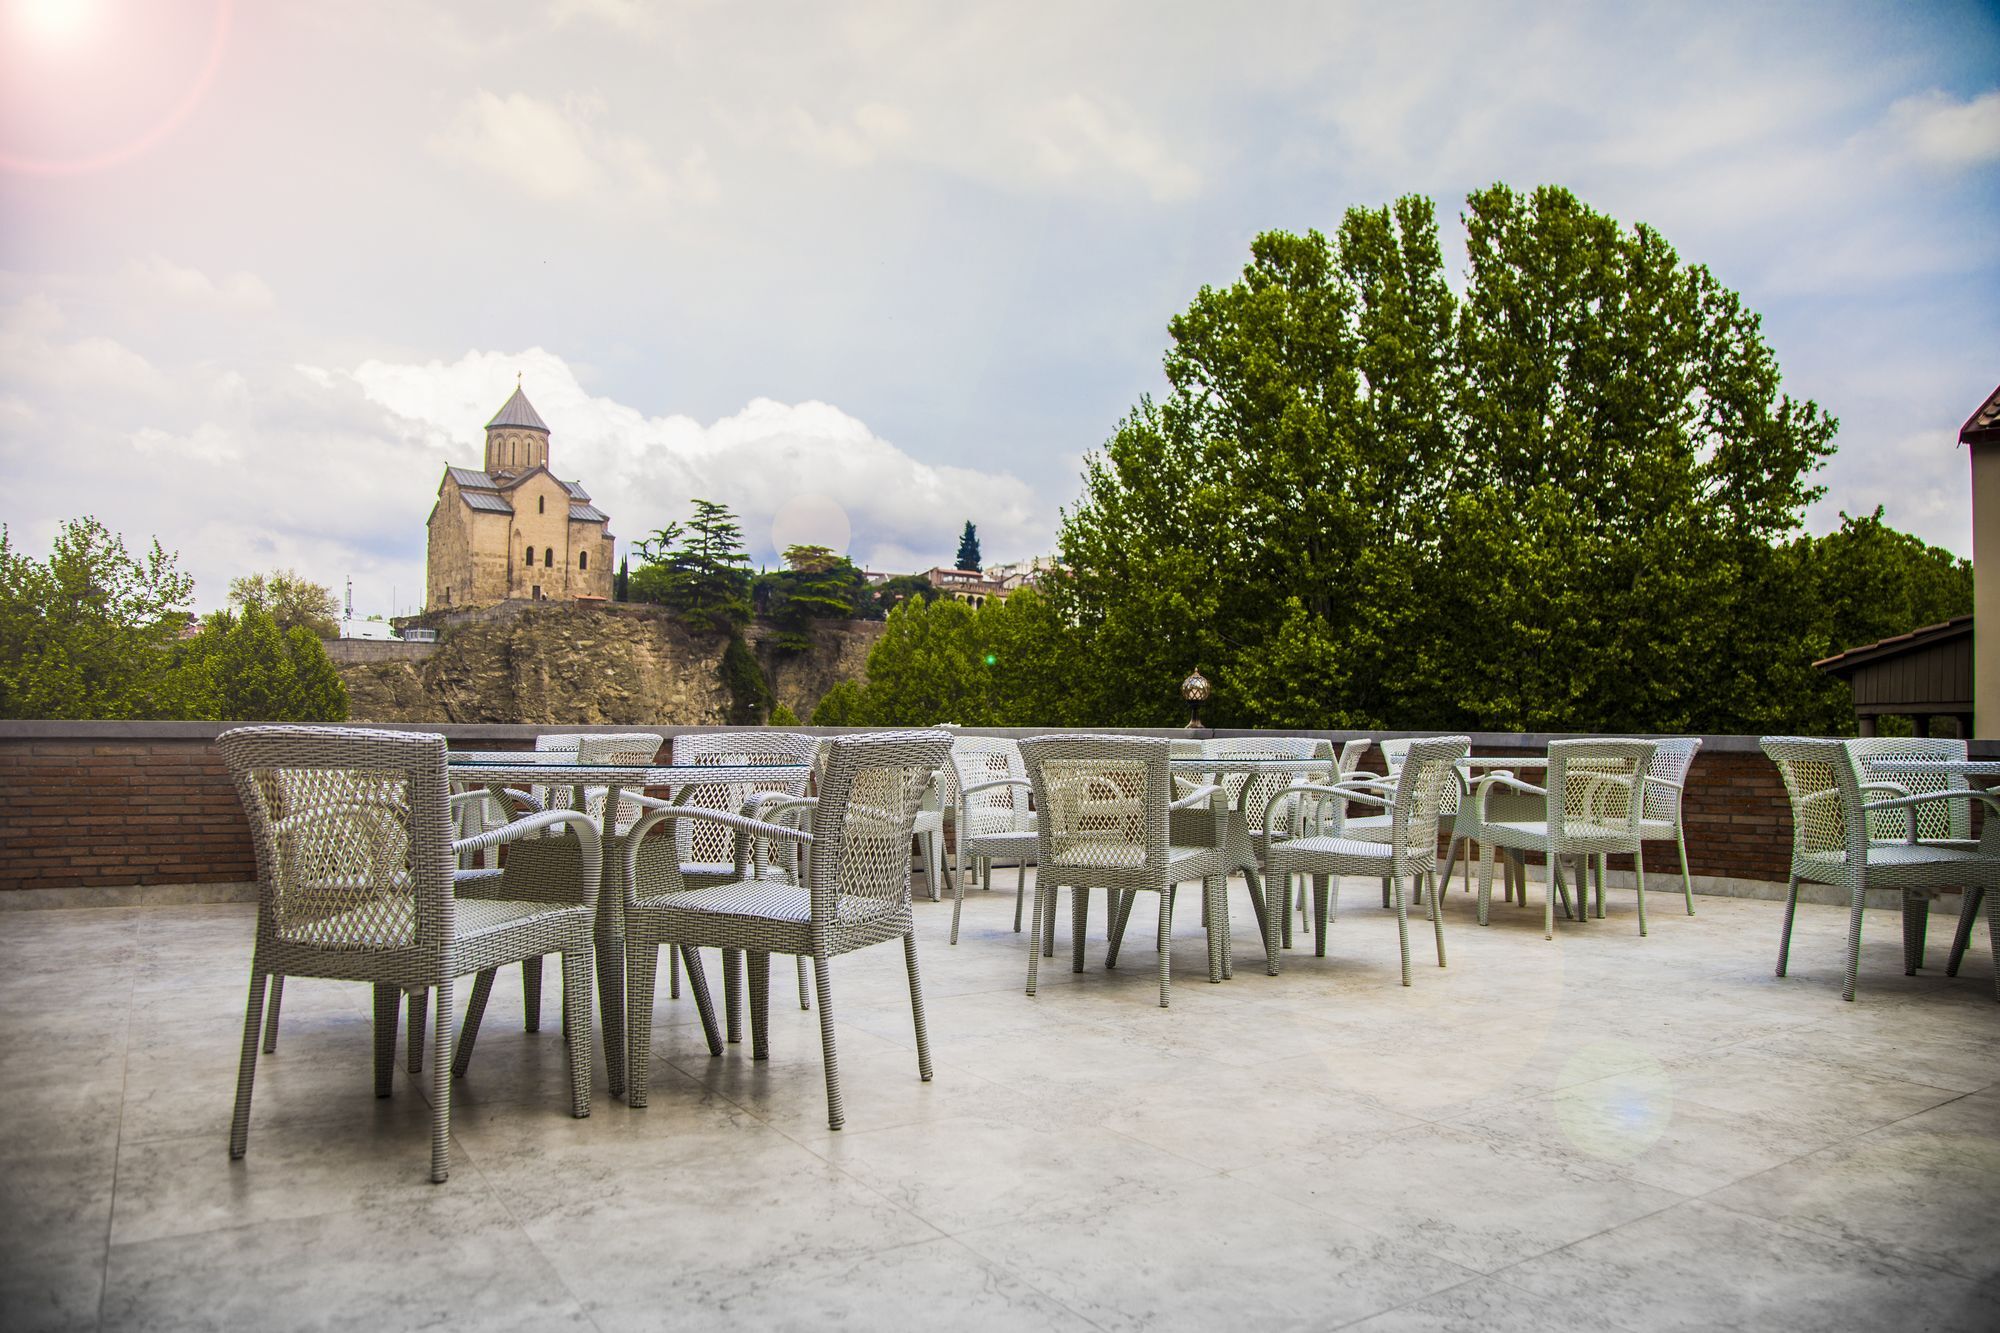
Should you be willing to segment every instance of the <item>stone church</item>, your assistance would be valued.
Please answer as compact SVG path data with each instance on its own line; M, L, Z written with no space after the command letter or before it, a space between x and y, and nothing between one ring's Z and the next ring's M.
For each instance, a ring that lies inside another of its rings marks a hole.
M518 387L486 427L484 470L447 467L428 524L427 607L430 611L516 599L553 600L607 600L611 597L614 542L605 513L595 507L581 484L559 480L549 470L550 430Z

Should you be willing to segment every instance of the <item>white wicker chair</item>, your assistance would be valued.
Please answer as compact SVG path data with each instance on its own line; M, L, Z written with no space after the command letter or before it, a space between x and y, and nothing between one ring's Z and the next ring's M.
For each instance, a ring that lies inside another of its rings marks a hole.
M627 1104L640 1108L647 1103L653 1002L659 947L676 947L686 965L712 1055L722 1053L697 948L710 947L747 952L753 1059L768 1058L768 955L786 952L813 959L831 1129L845 1122L836 1055L830 959L855 949L900 938L904 947L921 1079L932 1078L910 900L910 841L917 808L949 748L949 733L933 730L845 735L832 741L818 796L812 799L811 829L690 806L655 810L642 819L627 844L626 953L630 997ZM693 821L735 830L737 881L695 889L681 888L677 867L663 866L660 880L637 870L644 837L657 823ZM803 845L805 885L781 884L746 874L756 840Z
M1271 910L1288 918L1291 876L1306 875L1314 880L1315 956L1325 957L1329 903L1337 898L1339 878L1350 874L1378 878L1390 886L1391 903L1397 915L1402 985L1411 985L1406 901L1402 886L1414 877L1435 884L1439 822L1448 796L1457 789L1457 761L1469 753L1469 737L1453 736L1408 742L1391 797L1367 785L1299 784L1289 790L1294 797L1314 810L1303 835L1271 844L1268 854L1272 886L1277 898ZM1343 808L1349 800L1386 809L1390 827L1387 838L1356 838L1345 835ZM1432 913L1439 967L1446 965L1441 912ZM1274 801L1271 817L1274 821L1283 813ZM1436 903L1435 887L1427 898Z
M1220 788L1202 785L1176 799L1169 761L1170 742L1162 738L1050 734L1021 743L1038 814L1037 886L1026 990L1034 996L1046 935L1052 931L1058 891L1067 886L1072 892L1073 971L1083 972L1089 890L1104 889L1113 915L1105 966L1114 968L1123 932L1139 891L1158 893L1160 901L1157 949L1160 1007L1170 1004L1172 911L1177 884L1195 879L1204 882L1210 981L1219 983L1230 970L1225 854L1221 834ZM1202 807L1211 811L1213 835L1198 847L1169 844L1170 812Z
M1227 868L1243 872L1266 951L1268 973L1277 975L1279 949L1292 944L1289 911L1271 912L1272 888L1267 882L1269 852L1273 842L1296 833L1299 797L1285 795L1293 786L1312 781L1312 773L1275 772L1221 773L1209 779L1223 788L1226 806L1234 813L1227 826ZM1326 782L1338 781L1337 762L1328 743L1304 737L1228 737L1203 742L1202 753L1208 758L1254 760L1326 759ZM1196 811L1176 817L1180 821L1203 818L1203 812ZM1190 841L1199 835L1199 828L1191 827L1186 836Z
M1689 771L1702 742L1699 738L1670 738L1658 741L1644 780L1644 807L1640 823L1642 841L1671 841L1676 845L1687 913L1694 916L1695 908L1685 842L1682 805Z
M573 1115L590 1113L592 959L600 842L592 819L576 811L543 811L470 839L454 841L443 736L343 728L269 726L232 729L217 739L250 823L258 870L259 908L230 1145L232 1159L245 1156L267 977L285 975L369 982L375 987L375 1080L377 1097L391 1095L400 992L436 991L436 1049L433 1063L431 1180L442 1183L449 1176L454 982L458 977L552 952L562 954ZM453 892L456 855L562 828L581 853L582 876L524 899L461 899Z
M1766 736L1760 743L1783 777L1792 808L1794 850L1776 975L1785 976L1799 882L1826 883L1850 894L1850 914L1843 998L1852 1002L1856 988L1865 897L1869 888L1902 890L1906 973L1913 973L1921 962L1922 928L1930 896L1943 888L1984 888L1990 936L2000 947L2000 894L1993 893L2000 857L1970 847L1926 843L1919 838L1929 807L1979 800L1988 806L1987 819L1996 817L2000 802L1984 793L1950 788L1867 800L1868 792L1892 789L1892 783L1866 780L1854 747L1835 740ZM1899 842L1882 835L1900 825L1905 836ZM1947 813L1939 823L1949 830L1954 817ZM2000 995L2000 972L1996 973L1996 993Z
M1640 822L1644 807L1644 777L1656 746L1650 741L1620 739L1558 740L1550 744L1546 787L1533 785L1509 773L1496 773L1481 780L1473 790L1474 818L1484 845L1518 852L1538 851L1546 854L1550 877L1545 905L1545 936L1553 938L1555 899L1567 896L1563 867L1564 858L1577 858L1579 879L1574 919L1585 920L1589 913L1586 885L1590 868L1596 869L1599 917L1603 915L1604 862L1609 855L1633 856L1639 933L1646 935L1643 851ZM1494 791L1509 789L1545 798L1543 820L1493 820L1486 807ZM1479 893L1479 921L1487 921L1491 889L1491 860L1483 863Z
M1030 807L1030 785L1019 742L1005 738L956 735L947 767L947 788L954 796L955 841L951 876L954 902L950 943L957 944L964 896L964 873L969 870L990 891L994 861L1013 861L1017 866L1015 932L1021 931L1027 867L1038 853L1037 821Z

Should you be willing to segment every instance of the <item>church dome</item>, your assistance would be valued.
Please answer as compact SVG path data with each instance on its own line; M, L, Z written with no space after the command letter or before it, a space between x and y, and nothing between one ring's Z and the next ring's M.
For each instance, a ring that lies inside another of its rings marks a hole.
M509 428L533 430L546 435L550 433L547 426L526 397L519 385L493 419L487 423L486 430L491 431Z

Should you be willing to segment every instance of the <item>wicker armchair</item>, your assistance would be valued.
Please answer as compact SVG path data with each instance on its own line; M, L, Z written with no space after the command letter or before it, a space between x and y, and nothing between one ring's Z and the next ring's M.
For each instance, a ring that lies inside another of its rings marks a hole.
M963 871L970 869L990 891L994 861L1012 861L1018 866L1015 932L1021 931L1027 866L1034 860L1038 847L1036 819L1029 802L1030 785L1019 742L1010 739L960 735L954 738L947 768L949 789L955 793L953 870L954 904L950 943L957 944L964 893Z
M832 741L809 828L684 806L652 811L639 823L625 850L635 866L647 833L659 822L701 821L736 831L736 882L684 890L675 866L659 879L633 871L624 880L629 1011L628 1105L647 1104L653 999L659 947L668 944L682 954L712 1055L722 1052L696 948L715 947L747 953L753 1058L768 1058L768 959L772 952L811 957L814 967L831 1129L845 1122L836 1056L830 960L852 950L900 938L903 945L912 1003L920 1078L932 1078L910 901L910 840L917 810L950 746L949 732L932 730L844 736ZM755 841L792 842L805 849L803 886L746 877Z
M1850 754L1860 763L1864 791L1906 796L1948 792L1969 793L1969 784L1958 775L1902 773L1877 776L1871 766L1881 760L1966 760L1968 747L1962 738L1869 737L1845 741ZM1887 811L1870 814L1870 837L1876 840L1905 841L1910 833L1909 819L1916 818L1915 837L1928 844L1976 850L1980 844L1972 838L1970 798L1961 800L1925 802L1913 811ZM1975 883L1964 886L1960 912L1945 975L1956 976L1984 898L1983 887ZM1928 896L1906 902L1906 913L1918 914L1914 926L1915 943L1910 970L1921 968L1929 901Z
M1702 742L1699 738L1671 738L1658 741L1644 779L1644 804L1640 824L1642 841L1673 841L1677 849L1687 915L1695 915L1695 910L1683 828L1682 803L1688 773Z
M1555 899L1568 897L1562 861L1571 857L1577 861L1578 887L1575 920L1588 918L1586 883L1589 869L1595 869L1599 917L1603 915L1604 865L1609 854L1633 856L1639 933L1647 934L1641 818L1644 810L1645 777L1656 747L1655 742L1623 739L1554 741L1550 743L1547 786L1535 786L1505 771L1483 778L1473 790L1474 820L1484 845L1517 852L1540 851L1548 857L1549 885L1545 903L1545 937L1553 939ZM1490 795L1505 788L1545 799L1543 820L1495 820L1488 815ZM1492 881L1490 860L1482 866L1479 894L1479 921L1487 921Z
M377 1096L390 1096L400 992L436 991L437 1047L433 1065L431 1180L442 1183L449 1173L454 982L461 976L556 951L563 956L573 1115L589 1114L591 1075L591 963L598 879L598 834L589 816L567 810L534 814L473 838L454 842L443 736L343 728L269 726L231 729L218 739L251 827L258 871L259 909L230 1146L232 1159L245 1156L267 978L284 975L370 982L375 986L375 1079ZM565 827L581 849L584 872L566 900L459 899L452 889L456 855Z
M1897 783L1868 780L1853 744L1811 738L1766 736L1760 743L1784 779L1792 809L1794 850L1776 975L1785 976L1799 882L1825 883L1850 893L1850 912L1843 999L1854 1000L1865 899L1869 888L1902 890L1906 974L1914 973L1921 961L1923 929L1930 897L1943 888L1983 888L1991 938L2000 947L2000 895L1992 892L2000 858L1954 838L1942 844L1922 841L1923 826L1955 828L1954 815L1938 816L1934 808L1980 800L1989 807L1987 818L1994 818L2000 802L1985 793L1950 786L1910 795ZM1900 793L1870 801L1867 794L1886 790ZM1899 827L1904 834L1900 842L1887 835Z
M1306 778L1295 772L1219 773L1212 780L1223 789L1226 804L1235 815L1227 822L1227 867L1243 872L1266 950L1268 972L1276 976L1278 951L1292 944L1289 913L1270 911L1271 889L1259 880L1268 876L1268 855L1274 840L1293 835L1297 828L1298 796L1285 793ZM1203 744L1204 757L1248 760L1327 759L1327 781L1338 781L1337 762L1327 742L1291 737L1239 737L1214 739ZM1179 821L1200 817L1200 811L1177 817ZM1199 831L1191 826L1185 837L1193 841ZM1174 829L1174 841L1184 840L1180 830Z
M1045 930L1052 930L1059 889L1069 887L1073 898L1073 971L1083 971L1089 889L1106 891L1112 918L1105 967L1114 968L1123 933L1139 891L1159 894L1158 974L1160 1007L1170 1004L1172 912L1177 884L1198 879L1204 884L1210 982L1219 982L1230 972L1226 858L1220 823L1224 817L1220 787L1199 785L1176 800L1169 762L1170 742L1165 739L1092 735L1050 735L1021 743L1038 814L1038 873L1026 992L1035 995ZM1201 846L1175 846L1168 841L1171 812L1206 808L1213 823Z
M1313 878L1316 956L1325 957L1329 903L1338 893L1337 879L1348 874L1379 878L1390 887L1391 903L1397 915L1402 985L1411 985L1407 904L1402 885L1415 877L1434 885L1428 899L1435 905L1438 828L1448 796L1457 789L1457 762L1469 753L1470 738L1457 736L1412 741L1406 748L1392 795L1386 796L1367 785L1297 784L1286 793L1313 812L1302 836L1271 843L1268 854L1270 875L1276 899L1272 912L1288 918L1291 877L1297 873ZM1348 800L1384 809L1390 825L1387 839L1346 837L1342 812ZM1446 965L1441 911L1432 911L1438 966ZM1281 817L1281 806L1273 802L1271 820Z

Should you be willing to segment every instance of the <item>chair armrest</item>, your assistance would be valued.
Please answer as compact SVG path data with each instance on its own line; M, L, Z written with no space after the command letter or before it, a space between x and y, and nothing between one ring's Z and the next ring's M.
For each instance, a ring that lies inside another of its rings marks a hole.
M1009 777L989 780L963 787L961 791L961 797L968 796L987 790L1011 786L1032 790L1032 783L1027 779Z
M500 827L475 836L454 841L451 848L455 854L477 851L517 840L528 835L561 825L574 825L589 855L585 858L588 864L596 864L601 838L596 822L583 812L572 810L555 810L529 814Z
M1940 801L1970 799L1980 801L1996 814L2000 814L2000 798L1983 791L1967 788L1923 794L1865 803L1862 807L1864 814L1885 810L1907 809L1912 811L1923 804ZM1920 843L1916 819L1906 819L1908 831L1907 842L1912 845Z
M1222 791L1221 786L1214 784L1203 784L1168 805L1169 810L1178 810L1190 808L1206 801Z

